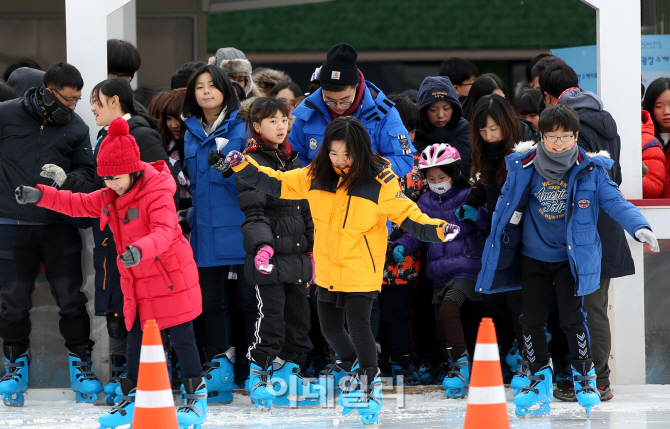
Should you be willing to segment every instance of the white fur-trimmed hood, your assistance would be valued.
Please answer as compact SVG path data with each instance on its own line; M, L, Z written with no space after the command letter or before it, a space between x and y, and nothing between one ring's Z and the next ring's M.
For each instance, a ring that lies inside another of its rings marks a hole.
M514 145L513 151L517 153L522 154L526 153L535 148L537 144L536 142L531 140L532 141L525 141L519 142ZM604 150L596 152L585 152L590 157L602 156L607 158L611 158L609 152Z

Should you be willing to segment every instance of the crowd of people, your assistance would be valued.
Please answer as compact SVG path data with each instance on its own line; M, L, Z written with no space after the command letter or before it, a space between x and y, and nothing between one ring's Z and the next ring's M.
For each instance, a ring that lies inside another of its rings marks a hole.
M454 57L443 62L437 76L426 76L419 88L388 96L362 74L353 45L336 44L313 74L306 92L283 71L253 67L242 51L221 47L209 61L185 63L172 77L170 90L132 89L130 83L141 65L139 51L127 41L108 40L108 79L94 85L90 98L99 136L91 143L87 125L73 110L82 97L83 79L74 64L55 63L45 73L30 59L10 66L0 84L0 328L6 362L0 388L5 405L22 406L29 379L32 293L41 261L59 310L59 327L68 351L71 386L80 402L95 402L101 392L112 409L100 417L101 428L114 428L132 422L144 322L154 318L160 328L173 387L181 389L184 404L177 409L180 428L203 423L208 403L231 403L234 388L246 388L256 407L320 405L337 396L346 414L357 410L365 424L376 424L382 403L381 376L392 377L394 385L440 384L449 398L465 397L477 328L482 317L494 318L505 379L514 389L518 414L546 414L554 397L590 408L611 397L608 362L611 346L607 296L611 279L633 274L634 266L623 229L658 252L658 242L642 214L621 195L620 141L615 122L597 95L580 89L576 72L558 56L542 55L527 63L526 77L511 94L496 74L482 73L469 61ZM643 90L642 135L644 198L670 196L670 79L660 78ZM104 384L91 370L92 341L82 279L80 230L91 227L94 236L95 316L105 317L109 334L111 378Z

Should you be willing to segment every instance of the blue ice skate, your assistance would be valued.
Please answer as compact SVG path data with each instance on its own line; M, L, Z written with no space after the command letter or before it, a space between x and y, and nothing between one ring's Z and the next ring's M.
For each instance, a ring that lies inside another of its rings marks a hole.
M510 387L514 388L513 389L515 397L521 388L528 386L530 382L528 379L529 371L529 362L523 356L523 349L517 361L518 366L510 383Z
M29 373L29 359L28 352L23 353L18 357L13 357L16 353L16 347L9 346L9 350L10 358L6 360L5 366L6 370L6 374L0 380L0 391L4 404L8 406L20 407L24 405L24 393L28 391Z
M356 381L351 384L356 387L340 394L339 402L343 409L342 415L350 415L355 410L359 413L362 422L366 425L374 425L378 423L379 419L379 415L382 405L382 385L378 369L372 368L367 368L363 369L359 369L356 377ZM368 380L374 380L369 383Z
M523 361L518 344L516 339L514 339L512 347L506 356L505 361L510 368L513 373L517 373L522 365L521 362Z
M587 416L590 416L591 408L596 405L599 405L601 401L599 392L596 385L596 375L594 366L591 359L583 360L573 361L572 370L575 394L579 405L585 407Z
M111 354L111 376L108 383L103 387L103 391L106 395L105 400L109 406L113 406L117 395L117 387L119 386L120 378L126 376L126 368L127 370L126 357L122 355Z
M235 348L231 347L224 353L218 353L214 347L206 347L204 351L207 361L205 365L205 371L204 376L206 380L208 395L207 402L212 403L221 403L228 404L233 401L233 397L232 390L234 382L234 373L233 368L235 361Z
M419 374L413 363L412 355L404 355L402 356L394 356L389 358L389 363L391 367L391 374L394 386L396 386L400 384L408 386L415 386L419 384Z
M120 426L132 424L134 412L136 391L135 384L129 379L124 377L117 383L121 391L121 395L118 395L119 403L113 406L109 412L104 414L99 417L100 429L114 429Z
M516 406L516 414L520 416L531 416L548 414L551 410L549 403L553 402L553 377L551 364L551 360L547 365L543 366L537 373L528 375L529 385L521 388L518 394L514 397L513 402Z
M450 398L464 398L466 394L465 388L469 385L470 374L469 367L469 358L467 352L462 353L456 348L448 348L447 353L449 357L447 364L450 367L444 379L442 385L445 390L446 396Z
M320 404L321 393L317 387L301 376L300 371L300 366L290 361L285 361L277 357L273 362L272 381L276 397L273 401L273 405L280 407L293 407L298 406L302 407L309 406L316 406Z
M94 403L97 399L99 393L103 391L103 387L99 379L91 370L91 350L83 346L77 346L69 354L68 359L71 388L76 394L76 403Z
M262 411L271 409L275 396L274 386L271 382L272 374L272 365L268 358L267 369L264 369L252 361L250 364L250 375L249 379L250 393L250 397L253 402L256 409Z
M177 415L178 425L180 429L201 429L201 424L205 422L206 416L208 399L207 384L204 378L197 377L195 378L184 378L182 381L183 383L181 387L182 393L180 397L184 403L177 411Z
M334 360L333 363L327 365L325 369L320 374L317 380L313 382L311 387L320 395L320 404L326 403L329 399L337 397L342 393L342 389L350 382L348 377L355 375L351 372L358 369L358 365L357 361L353 363Z

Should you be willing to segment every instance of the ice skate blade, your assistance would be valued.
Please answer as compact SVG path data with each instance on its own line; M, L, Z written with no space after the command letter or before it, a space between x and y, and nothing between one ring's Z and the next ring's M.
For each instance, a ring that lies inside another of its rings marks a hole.
M20 407L24 406L24 397L23 393L3 393L2 396L3 401L6 406L15 407Z
M97 393L93 393L89 394L89 393L76 392L76 403L94 403L97 401L98 395Z
M451 399L461 399L465 398L466 392L464 388L458 388L456 389L447 389L445 392L446 396Z
M233 402L233 395L231 391L212 391L207 393L208 397L207 398L207 404L212 403L229 404Z
M370 413L362 415L361 414L361 419L362 423L366 426L374 426L378 425L379 421L379 417L378 413Z
M524 406L518 405L515 410L516 414L521 417L528 417L544 415L549 414L551 410L549 403L546 403L538 405L540 406L536 409L530 409L531 406Z

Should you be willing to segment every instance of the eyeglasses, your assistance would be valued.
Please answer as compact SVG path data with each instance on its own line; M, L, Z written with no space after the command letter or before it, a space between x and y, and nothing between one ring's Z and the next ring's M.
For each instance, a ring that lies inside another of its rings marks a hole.
M551 143L555 143L559 138L563 143L567 143L569 142L575 137L574 134L570 135L556 136L549 136L545 134L543 136L546 141L547 142Z
M134 76L133 75L114 73L108 73L109 76L112 76L112 78L129 78L129 81L133 81L132 80Z
M335 107L339 105L339 106L344 107L348 107L352 106L356 97L356 91L355 89L351 102L342 102L326 101L326 99L322 97L325 104L330 107Z
M50 89L62 98L67 104L71 105L75 105L82 99L80 98L79 98L75 100L69 100L57 91L56 89L50 88Z

